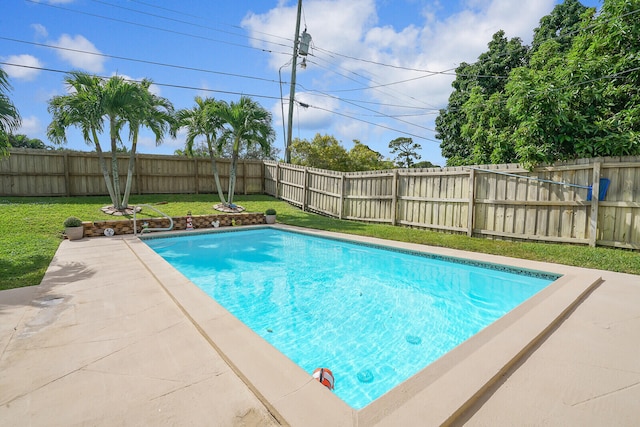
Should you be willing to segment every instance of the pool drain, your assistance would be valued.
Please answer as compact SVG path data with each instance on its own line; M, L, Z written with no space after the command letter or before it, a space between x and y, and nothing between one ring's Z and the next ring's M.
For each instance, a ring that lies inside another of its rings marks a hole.
M417 345L421 344L422 340L420 337L413 335L407 335L405 338L408 343L413 345Z
M366 369L361 371L357 374L357 376L358 380L363 383L370 383L372 382L374 378L373 374L370 370Z

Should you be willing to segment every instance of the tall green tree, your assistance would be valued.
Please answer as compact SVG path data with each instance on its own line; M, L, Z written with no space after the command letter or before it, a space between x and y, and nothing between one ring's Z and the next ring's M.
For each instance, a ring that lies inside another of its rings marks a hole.
M556 40L547 40L531 58L531 67L515 70L506 89L509 95L508 107L518 124L514 137L518 160L529 167L542 162L551 162L579 157L619 156L640 154L640 39L640 27L637 23L638 2L624 0L606 0L599 15L592 9L588 10L572 42L571 48L567 50Z
M206 152L210 160L216 188L221 203L226 204L217 165L216 158L220 155L223 141L219 137L224 130L224 121L219 112L224 108L228 107L224 101L219 101L212 98L202 98L198 96L195 99L195 104L192 108L179 110L176 114L176 120L171 132L175 136L179 129L185 128L187 132L185 143L185 151L188 156L198 155L200 153ZM196 138L204 136L206 141L206 147L201 148L195 145Z
M348 151L335 137L327 135L316 134L311 141L296 138L292 143L291 148L291 163L321 169L346 172L353 171L360 171L390 169L394 167L393 162L383 159L382 155L369 147L358 140L354 140L354 146Z
M520 38L509 39L505 37L505 31L501 30L494 34L488 45L488 51L483 53L478 57L478 61L472 64L463 63L456 70L456 78L452 84L454 90L450 96L448 106L440 111L439 115L436 119L436 137L441 140L441 148L443 157L447 158L447 165L452 166L472 163L478 151L474 146L476 142L472 137L478 134L475 129L469 129L476 124L468 115L477 116L483 113L476 108L481 108L494 94L503 92L509 75L510 71L526 64L528 49L522 42ZM501 127L500 123L495 122L494 126ZM472 97L471 104L464 107Z
M99 135L104 129L103 112L101 108L102 98L102 81L98 77L80 72L72 72L64 78L69 95L54 96L49 102L48 110L52 117L52 121L47 128L47 136L53 143L60 144L68 142L66 131L68 127L74 126L80 129L85 143L94 147L98 155L99 163L112 204L116 206L118 201L99 139Z
M421 149L421 145L413 142L412 138L404 137L399 137L389 142L390 153L396 155L395 160L398 167L405 168L411 168L416 160L420 159L421 155L416 152Z
M354 140L354 145L348 153L349 165L349 171L362 171L375 170L392 169L394 166L393 162L384 160L382 154L373 150L368 146L362 143L358 140Z
M135 95L135 102L136 108L130 111L128 117L121 118L122 124L127 123L130 131L131 148L129 151L129 160L127 174L127 178L124 195L122 199L122 206L127 207L132 185L138 139L140 128L145 127L152 131L155 137L156 146L163 142L164 136L171 128L174 121L174 109L172 104L168 99L155 95L150 91L151 81L144 78L139 84L135 85L137 91Z
M82 72L72 72L65 77L65 82L68 88L68 95L55 96L49 102L49 111L53 116L47 132L49 139L55 143L67 143L66 129L72 126L80 128L85 142L95 147L107 189L114 207L120 211L128 207L125 198L120 198L121 192L117 154L121 141L120 132L126 124L130 127L131 136L137 141L137 129L141 126L150 127L155 133L159 129L157 123L152 124L155 119L150 116L159 112L168 105L168 101L153 97L149 92L149 83L142 84L129 82L118 76L105 80ZM107 122L111 151L111 169L109 169L98 137L105 129L105 121ZM131 175L127 177L129 182L126 186L130 188ZM132 164L130 158L130 169ZM135 154L135 149L131 151Z
M228 204L232 206L233 202L236 180L237 165L239 153L242 147L260 146L264 153L268 153L275 138L275 132L272 126L272 114L251 98L243 96L238 102L232 102L228 104L221 104L217 114L223 121L225 126L220 139L232 147L232 153L228 195Z
M640 3L636 0L605 0L599 15L593 15L592 21L585 21L585 30L580 32L575 38L571 49L568 54L568 63L562 74L562 91L571 96L571 105L573 109L582 113L584 128L574 130L572 137L575 142L575 151L578 156L619 156L640 154L640 32L639 15Z
M518 39L506 40L503 30L495 33L487 52L481 55L476 63L459 67L447 108L442 110L436 121L437 137L441 139L442 152L449 166L474 164L520 162L529 166L542 161L555 161L576 153L571 129L587 124L588 119L572 100L577 92L565 91L564 87L572 87L576 82L569 77L581 74L580 69L572 70L567 61L574 48L574 40L591 33L589 19L595 10L586 8L576 0L566 0L540 21L540 25L535 29L531 50ZM584 51L580 54L582 62L589 54Z
M328 170L341 171L348 171L350 167L349 164L349 154L346 150L335 137L328 135L322 135L317 133L311 141L296 138L292 141L291 148L291 163L299 165Z
M8 152L9 144L8 135L19 128L21 124L21 118L17 109L7 94L12 88L8 80L6 72L0 68L0 156L6 155Z
M555 6L551 13L540 19L539 26L534 30L534 34L530 54L536 53L542 44L549 40L553 40L558 43L557 52L566 52L571 48L574 36L578 33L583 15L588 12L588 8L583 5L577 0L564 0L563 2Z

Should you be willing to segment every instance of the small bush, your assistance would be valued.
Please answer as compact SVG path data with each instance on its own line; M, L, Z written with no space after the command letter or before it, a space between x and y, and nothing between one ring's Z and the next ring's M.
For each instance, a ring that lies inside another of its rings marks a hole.
M268 208L270 209L266 209L265 214L266 215L276 215L276 210L272 208Z
M79 219L79 218L71 216L72 217L68 217L64 222L64 226L67 227L77 227L82 226L82 220Z

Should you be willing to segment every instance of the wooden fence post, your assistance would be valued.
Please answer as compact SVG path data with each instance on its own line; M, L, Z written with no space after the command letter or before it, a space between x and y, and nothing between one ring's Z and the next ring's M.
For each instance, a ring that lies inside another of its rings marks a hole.
M68 153L65 151L63 155L65 179L65 192L67 197L71 197L70 184L69 163Z
M467 235L472 238L473 235L474 218L475 210L475 169L470 169L469 180L469 191L468 214Z
M591 209L590 218L590 223L589 246L594 247L596 246L598 227L598 216L599 194L601 163L596 161L593 166L592 189Z
M142 194L141 182L140 177L139 156L139 153L136 153L135 156L134 160L135 164L134 167L135 179L137 190L137 194L140 195Z
M198 158L196 157L194 157L194 170L195 190L195 194L199 194L199 171Z
M243 170L242 176L243 186L243 194L246 195L248 194L247 189L247 172L246 161L244 160L241 162Z
M279 194L278 196L279 190L279 163L276 163L275 178L275 198L279 198Z
M392 214L391 221L393 226L397 225L397 216L398 186L398 170L394 168L393 172L392 187L392 206L391 211L392 209L391 216Z
M304 166L303 173L303 184L302 205L302 211L306 211L307 202L308 188L308 174L307 176L308 168Z
M344 196L344 188L345 174L341 172L340 181L340 189L339 210L339 219L343 220L343 216Z

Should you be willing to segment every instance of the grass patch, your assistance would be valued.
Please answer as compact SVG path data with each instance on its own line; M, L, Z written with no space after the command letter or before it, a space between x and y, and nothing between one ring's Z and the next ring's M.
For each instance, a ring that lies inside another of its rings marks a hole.
M452 234L384 225L334 219L303 211L284 202L265 195L239 196L234 200L249 212L263 212L268 208L275 208L278 213L278 222L304 227L380 238L398 241L444 247L560 264L635 274L640 274L640 257L637 252L599 247L595 248L573 245L505 241L480 238L470 238L465 235ZM63 221L70 216L76 216L85 221L97 221L115 218L103 213L100 208L110 203L108 197L85 197L57 198L0 198L0 290L39 284L63 237ZM213 195L147 195L131 197L131 204L150 204L171 216L185 216L189 210L194 215L213 214L217 198ZM157 216L142 212L142 217Z

